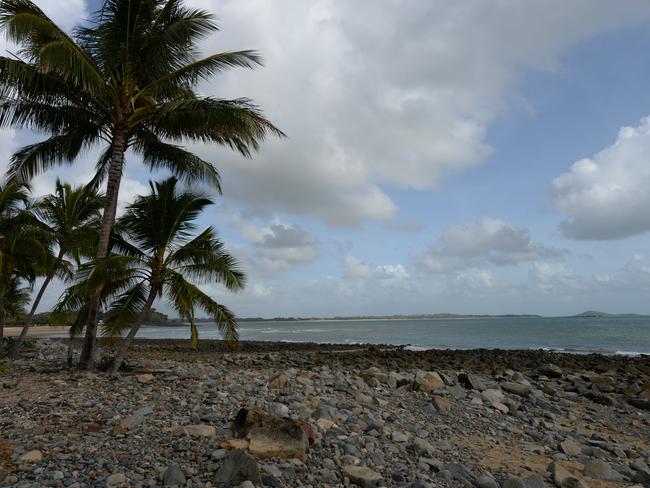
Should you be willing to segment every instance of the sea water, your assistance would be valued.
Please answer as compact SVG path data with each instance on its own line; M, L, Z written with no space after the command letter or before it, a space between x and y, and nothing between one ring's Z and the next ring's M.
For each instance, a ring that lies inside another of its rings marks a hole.
M650 354L650 317L569 317L565 318L523 317L508 317L504 318L439 319L331 320L240 322L239 331L241 340L363 344L382 344L405 345L412 349L448 348L457 349L490 348L515 349L545 349L581 353L596 352L627 355ZM179 325L142 327L137 337L150 338L190 338L189 326ZM216 325L212 323L200 323L199 336L206 339L220 338Z

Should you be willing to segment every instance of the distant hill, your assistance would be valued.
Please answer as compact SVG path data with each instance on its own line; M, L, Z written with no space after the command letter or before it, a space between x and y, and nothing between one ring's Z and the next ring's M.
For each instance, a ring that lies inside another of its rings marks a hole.
M644 315L636 314L632 313L618 314L611 314L603 312L590 310L579 314L572 316L578 318L610 318L614 317L625 318L644 317Z

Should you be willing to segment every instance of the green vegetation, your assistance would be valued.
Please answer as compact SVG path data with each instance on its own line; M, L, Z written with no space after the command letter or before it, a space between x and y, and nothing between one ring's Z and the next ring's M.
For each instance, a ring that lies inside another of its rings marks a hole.
M187 8L181 0L107 0L86 26L79 26L69 35L52 21L37 5L28 0L0 0L0 28L19 48L16 55L0 56L0 128L26 128L46 135L46 139L19 149L12 157L3 191L7 196L1 201L0 256L0 338L5 324L5 307L9 278L14 275L19 283L32 284L37 276L44 276L47 283L60 274L75 278L75 284L90 276L100 277L77 306L74 331L85 330L84 344L79 364L80 369L91 367L102 306L122 291L119 276L107 274L118 260L118 252L124 251L115 224L119 189L128 150L138 154L151 170L165 169L185 183L204 182L220 194L221 180L215 165L186 150L181 144L195 141L225 146L249 158L267 136L284 136L248 98L226 100L201 96L194 90L198 84L229 68L253 68L261 64L259 55L253 51L225 52L198 58L198 42L219 29L212 15L204 10ZM72 164L85 149L100 145L103 152L96 165L96 173L86 188L95 192L104 184L103 211L92 219L98 237L75 250L69 250L57 228L43 228L49 217L39 222L37 212L29 211L28 181L40 173L61 164ZM215 314L207 302L192 295L179 313L188 318L195 303ZM139 308L138 318L152 305L146 301L129 304ZM77 271L63 263L64 257L76 259ZM36 224L15 227L19 219L32 219ZM34 306L25 327L34 321ZM49 235L34 240L35 231ZM221 324L221 314L214 317Z
M197 308L213 317L225 338L229 340L237 340L237 330L234 314L226 307L218 303L190 281L223 284L227 289L238 291L244 286L244 276L235 260L224 248L223 243L216 238L214 229L210 227L193 237L194 222L204 208L213 203L210 199L188 191L177 191L177 179L173 177L151 185L151 194L137 198L117 223L122 237L116 241L114 253L101 263L90 261L82 267L76 283L67 290L57 308L61 312L79 312L79 307L84 307L89 296L94 295L98 283L110 283L110 288L105 286L102 298L108 309L103 329L107 335L116 336L129 327L128 335L121 342L118 355L112 366L113 371L118 370L132 341L149 313L155 299L164 295L182 319L190 321L192 340L195 347L198 336L194 320Z

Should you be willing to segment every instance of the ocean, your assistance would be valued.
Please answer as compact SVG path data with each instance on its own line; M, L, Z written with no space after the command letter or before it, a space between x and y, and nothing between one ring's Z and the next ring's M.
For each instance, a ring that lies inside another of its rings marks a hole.
M240 322L240 339L245 340L352 344L380 344L407 345L411 349L463 349L486 348L517 349L543 349L579 353L597 352L607 354L633 355L650 354L650 317L610 317L596 318L586 317L550 318L509 317L505 318L368 320L276 321L250 322ZM145 326L139 332L138 337L149 338L190 338L189 326ZM201 323L199 327L199 337L206 339L221 338L214 323Z

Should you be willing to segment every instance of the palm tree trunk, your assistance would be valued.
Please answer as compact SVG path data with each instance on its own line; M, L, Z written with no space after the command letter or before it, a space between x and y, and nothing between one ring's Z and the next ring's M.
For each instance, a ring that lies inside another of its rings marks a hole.
M119 191L128 136L126 127L117 126L112 145L112 151L106 191L106 201L103 214L99 237L96 259L100 260L107 257L109 241L115 221ZM97 326L99 318L99 312L102 289L100 287L90 301L84 341L79 363L79 369L88 369L94 359Z
M12 349L8 351L7 356L14 357L17 355L25 340L28 332L33 322L33 318L43 296L54 275L54 268L46 276L46 278L41 287L37 295L18 338ZM61 249L57 256L57 264L62 258L64 253Z
M113 364L110 370L111 374L118 371L124 360L127 352L132 342L152 307L154 301L157 294L157 289L153 286L150 290L149 295L145 304L135 321L132 325L128 334L126 337L121 339L119 348Z
M2 351L4 346L3 347L4 331L5 314L4 301L4 293L1 289L0 292L0 351Z

